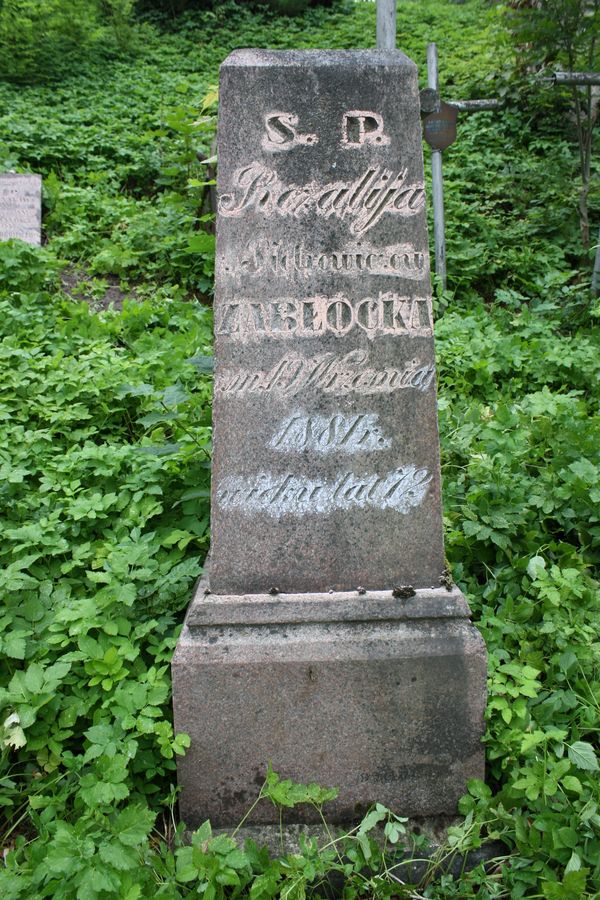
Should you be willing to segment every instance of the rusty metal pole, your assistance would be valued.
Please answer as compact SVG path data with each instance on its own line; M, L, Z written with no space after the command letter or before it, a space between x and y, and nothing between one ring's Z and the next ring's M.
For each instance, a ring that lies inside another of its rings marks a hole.
M600 229L599 227L598 236L598 243L596 248L595 263L592 278L591 290L593 295L596 296L600 294Z
M376 26L377 49L382 50L392 50L396 49L396 0L377 0L377 13Z
M446 270L445 230L444 211L443 185L442 164L442 151L432 149L431 154L432 176L432 187L434 222L435 262L435 270L442 283L442 287L445 291L447 285ZM437 48L435 43L429 43L427 49L427 59L428 87L433 90L438 91L438 65Z

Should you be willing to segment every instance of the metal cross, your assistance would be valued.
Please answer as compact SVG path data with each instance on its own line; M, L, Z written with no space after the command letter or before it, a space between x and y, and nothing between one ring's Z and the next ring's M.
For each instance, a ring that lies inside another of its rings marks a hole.
M435 43L429 43L427 50L428 89L421 92L421 111L424 115L424 137L432 149L432 190L434 221L435 270L442 283L442 288L446 289L446 261L442 161L442 151L456 139L456 120L458 112L474 112L499 108L502 102L496 99L442 102L439 96L437 49ZM396 49L396 0L377 0L377 48L381 50Z

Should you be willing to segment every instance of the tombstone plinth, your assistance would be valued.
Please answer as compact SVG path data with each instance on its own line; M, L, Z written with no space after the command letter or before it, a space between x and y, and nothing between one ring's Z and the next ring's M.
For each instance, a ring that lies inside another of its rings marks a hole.
M15 238L36 245L41 245L41 176L37 174L29 175L8 173L0 175L0 242Z
M460 591L446 588L441 512L433 334L417 71L412 61L397 51L235 51L221 67L215 326L214 438L211 565L192 602L173 660L174 725L191 736L191 748L178 764L182 816L191 826L209 816L216 825L238 822L256 794L269 762L284 777L340 787L340 795L329 810L332 819L349 820L377 800L413 816L453 812L469 777L483 777L482 735L486 663L484 647ZM277 821L277 811L264 805L253 821ZM311 810L295 810L291 820L311 820Z

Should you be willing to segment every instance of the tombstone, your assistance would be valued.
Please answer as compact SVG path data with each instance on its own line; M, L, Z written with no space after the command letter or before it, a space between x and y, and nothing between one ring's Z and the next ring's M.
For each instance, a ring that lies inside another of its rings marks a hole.
M191 748L178 763L181 817L191 826L209 817L216 826L238 823L256 795L269 763L284 778L339 787L339 798L327 807L331 820L347 821L378 800L405 814L452 813L470 777L483 777L482 735L486 672L485 650L460 590L448 583L443 547L433 334L417 67L398 51L240 51L232 53L221 66L215 324L214 438L211 563L189 609L172 665L175 727L191 736ZM278 812L267 803L254 812L254 822L278 821ZM311 821L316 811L295 809L291 821Z
M25 175L10 173L0 174L0 241L4 241L14 238L20 239L28 243L41 245L41 176L37 174Z

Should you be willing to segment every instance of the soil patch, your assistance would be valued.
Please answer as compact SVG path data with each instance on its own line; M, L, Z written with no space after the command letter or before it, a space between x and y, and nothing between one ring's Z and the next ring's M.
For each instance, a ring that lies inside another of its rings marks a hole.
M86 301L94 311L98 312L112 308L119 311L122 309L124 300L136 300L137 296L133 290L123 291L118 276L108 275L100 278L89 274L83 269L73 267L64 270L61 274L61 282L62 290L75 301Z

